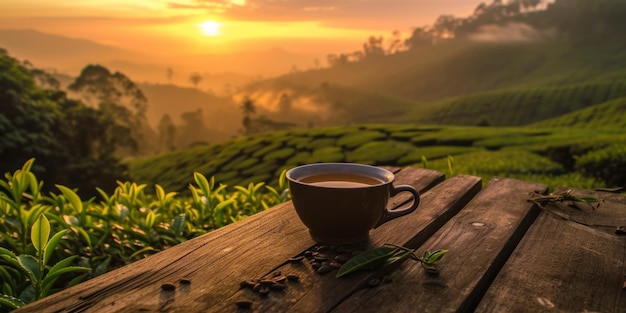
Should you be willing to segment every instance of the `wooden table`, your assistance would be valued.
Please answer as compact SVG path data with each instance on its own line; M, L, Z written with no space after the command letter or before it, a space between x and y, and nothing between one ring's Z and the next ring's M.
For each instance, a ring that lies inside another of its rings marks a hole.
M625 268L626 236L618 235L615 226L626 226L626 197L618 194L580 190L572 190L576 196L593 196L605 200L596 210L586 206L572 208L566 203L541 209L529 201L531 192L545 193L548 187L536 183L510 179L492 179L484 189L479 177L461 175L446 179L440 172L415 168L396 169L396 184L410 184L422 191L422 202L416 212L389 222L372 231L368 241L350 249L364 250L389 243L417 249L417 253L440 248L450 250L438 266L439 276L428 275L420 263L407 260L386 274L378 285L379 272L364 271L337 279L334 272L322 275L314 271L309 260L293 263L288 260L323 246L314 242L288 202L83 283L26 306L17 312L363 312L626 312ZM262 295L249 288L240 288L240 281L272 277L277 272L299 276L299 281L285 281L286 289ZM321 247L329 249L320 253L331 257L344 251L335 247ZM238 300L248 300L252 303L248 309L237 308ZM173 283L175 290L162 290L163 283Z

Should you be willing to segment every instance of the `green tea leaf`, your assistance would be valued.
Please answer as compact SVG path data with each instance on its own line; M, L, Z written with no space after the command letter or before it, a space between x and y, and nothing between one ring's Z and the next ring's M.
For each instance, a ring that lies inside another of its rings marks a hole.
M40 214L38 219L36 220L31 229L31 237L32 243L34 247L37 251L41 253L45 248L48 242L50 233L50 224L48 220L44 214Z
M449 250L436 250L435 252L429 253L428 257L427 257L423 259L424 263L431 265L435 264L441 261L443 257L448 251Z
M335 277L339 278L362 269L367 268L373 268L381 265L385 263L397 250L397 249L386 247L382 247L369 250L361 253L353 257L340 267Z
M0 307L7 307L11 309L17 309L25 305L26 305L26 303L19 299L8 295L0 294Z
M31 281L32 284L34 285L38 283L39 271L39 267L38 260L34 257L30 255L26 255L22 254L17 257L17 261L20 267L27 275Z
M52 237L48 242L44 250L44 264L47 264L58 243L62 237L66 234L68 230L61 230L52 236Z
M77 213L82 213L83 209L83 204L79 196L71 189L61 185L56 185L56 186L63 194L68 200L71 205L73 206Z

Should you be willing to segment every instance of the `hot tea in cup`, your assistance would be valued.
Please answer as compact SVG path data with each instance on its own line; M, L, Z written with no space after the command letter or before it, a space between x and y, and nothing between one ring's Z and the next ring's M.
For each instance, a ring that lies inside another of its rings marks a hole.
M335 244L346 244L359 242L368 238L369 231L393 219L413 212L418 206L420 198L419 194L413 187L406 185L394 186L393 182L395 177L393 173L382 168L367 165L351 163L317 163L294 167L286 173L295 210L301 220L308 228L313 239L320 242ZM386 208L389 198L394 196L401 192L410 192L413 197L412 203L406 208L391 211Z

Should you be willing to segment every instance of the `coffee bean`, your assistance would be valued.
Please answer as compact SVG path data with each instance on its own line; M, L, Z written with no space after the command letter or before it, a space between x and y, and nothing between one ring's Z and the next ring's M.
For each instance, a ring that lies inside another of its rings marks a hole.
M235 303L238 308L246 309L244 308L250 308L252 304L252 302L248 300L239 300Z
M243 288L251 287L248 283L248 281L241 281L240 284L240 288L244 289Z
M172 291L176 289L176 286L174 284L170 283L163 283L161 286L162 289L168 291Z
M306 251L305 251L304 255L305 257L310 259L313 258L313 251L308 250Z
M181 278L180 281L181 285L182 284L188 285L191 284L191 280L188 278Z
M322 265L324 266L320 266L317 270L317 273L321 275L328 273L332 271L332 269L331 267L327 265Z
M338 269L338 268L342 267L342 264L338 262L334 261L331 262L327 265L330 266L330 267Z
M322 265L321 263L317 262L312 262L311 265L313 269L318 270Z
M295 281L295 282L299 281L300 277L294 274L290 274L286 276L289 281Z
M317 247L316 250L318 252L323 252L327 250L328 250L328 246L324 245L321 245Z
M260 283L256 283L253 287L253 290L257 292L260 290L261 286L261 285Z
M280 276L274 277L273 280L274 281L277 283L284 283L287 279L287 277L282 275Z
M272 285L276 283L274 280L269 279L265 279L258 282L263 286L265 286Z
M282 290L286 288L287 286L285 284L281 283L276 283L274 284L269 286L271 289L276 290Z
M288 260L291 263L298 263L302 262L302 260L306 257L304 256L296 256L298 257L293 257Z
M340 263L345 263L351 259L351 256L345 255L346 254L341 254L336 256L335 256L334 260Z
M316 261L323 262L321 261L326 261L328 260L328 256L327 255L323 255L321 254L314 257L315 262Z
M282 275L280 271L275 272L273 273L273 277L277 277Z
M261 286L258 291L262 296L264 296L268 294L270 290L270 287L268 286Z

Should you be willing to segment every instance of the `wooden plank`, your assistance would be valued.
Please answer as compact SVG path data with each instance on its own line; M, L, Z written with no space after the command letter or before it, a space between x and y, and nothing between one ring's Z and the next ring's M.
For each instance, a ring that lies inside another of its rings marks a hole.
M138 312L147 311L190 312L215 310L220 307L226 310L233 310L236 296L240 295L239 284L241 280L261 277L286 264L286 260L305 251L315 244L304 225L299 220L290 201L233 224L228 225L205 235L175 246L149 257L57 293L24 307L16 312ZM443 174L421 169L405 169L423 178L419 183L418 190L432 184L432 180ZM174 291L162 291L161 285L167 282L174 283L178 288ZM303 288L308 283L305 281L289 289L298 292L306 292ZM181 278L189 278L192 283L187 286L179 283Z
M440 275L435 277L427 275L420 264L416 262L406 262L388 276L391 282L377 287L359 291L342 303L332 312L377 312L381 310L392 312L472 312L491 282L536 216L538 211L527 200L530 191L544 192L547 186L511 179L494 179L463 209L429 239L417 250L418 254L425 250L442 249L450 250L439 265Z
M626 227L626 196L620 194L587 190L576 188L559 187L553 192L557 194L570 190L572 196L579 197L591 197L600 200L599 207L596 202L590 205L584 203L568 201L554 203L544 206L545 210L563 219L572 221L582 225L593 226L600 230L604 231L612 235L618 227Z
M222 304L210 309L216 311L227 311L237 299L251 299L254 303L251 312L327 312L364 285L371 278L371 273L358 273L350 277L339 279L335 278L335 271L324 275L317 274L312 268L310 263L306 261L301 264L287 264L277 269L283 274L290 273L299 275L301 283L293 284L282 292L277 294L271 294L264 299L248 289L244 289ZM371 232L369 241L357 247L362 250L381 246L386 243L403 244L410 241L415 242L423 241L436 231L438 225L442 225L456 213L476 194L480 191L482 184L480 178L472 176L459 176L445 181L429 191L423 194L422 203L416 212L389 222ZM421 170L411 170L417 177L421 177ZM331 252L324 252L331 256L335 255Z
M626 237L605 233L597 227L586 226L570 220L565 220L546 211L541 213L498 276L480 304L477 311L486 312L626 312L626 293L623 288L625 270ZM588 222L594 219L593 215L598 214L597 220L602 219L610 220L611 211L620 216L625 209L626 197L614 197L606 194L605 200L598 209L580 212L572 218L579 219L583 218ZM599 196L593 192L577 190L576 194L580 196ZM561 204L564 213L570 210L579 211Z

